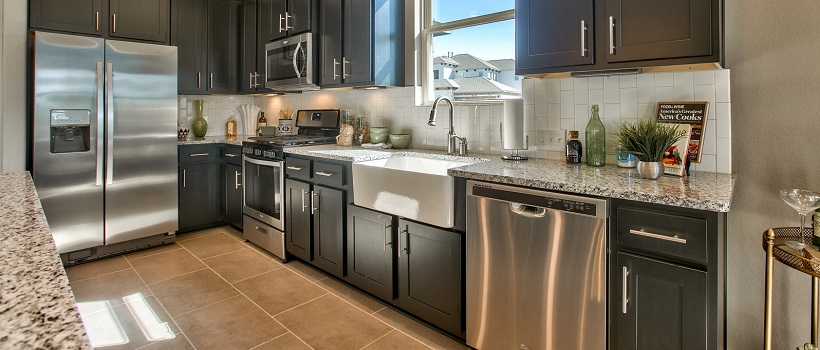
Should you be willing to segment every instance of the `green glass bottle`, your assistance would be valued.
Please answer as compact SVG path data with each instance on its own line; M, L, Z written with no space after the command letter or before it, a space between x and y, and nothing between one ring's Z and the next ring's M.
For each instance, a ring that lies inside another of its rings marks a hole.
M591 110L591 117L586 127L585 132L586 163L590 166L604 166L605 164L606 153L605 148L605 131L604 126L599 117L599 105L592 105Z

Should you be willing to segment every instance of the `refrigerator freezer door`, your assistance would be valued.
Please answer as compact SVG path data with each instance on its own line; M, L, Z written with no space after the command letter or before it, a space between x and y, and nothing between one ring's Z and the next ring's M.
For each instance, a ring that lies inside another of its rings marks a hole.
M34 40L34 59L33 162L32 175L59 254L96 246L103 244L103 151L100 146L103 114L102 107L104 44L102 39L36 32ZM51 153L52 132L56 142L77 140L59 140L67 137L86 136L81 132L60 132L60 120L66 120L70 115L85 116L77 129L88 128L88 149L57 153Z
M178 229L177 148L177 47L115 41L105 41L107 88L110 93L106 97L107 149L106 156L108 167L106 175L105 211L106 244L113 244L167 232L173 232Z

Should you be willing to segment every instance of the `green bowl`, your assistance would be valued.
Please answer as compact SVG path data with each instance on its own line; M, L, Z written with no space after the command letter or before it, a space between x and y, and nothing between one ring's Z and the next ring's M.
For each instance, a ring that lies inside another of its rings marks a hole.
M411 134L390 134L389 137L393 148L400 149L404 149L410 146L411 138Z
M390 130L390 128L388 127L370 127L370 132L373 133L384 133L389 134Z
M370 135L370 142L375 144L376 143L382 143L387 141L389 134L389 132L375 132L371 131L369 135Z

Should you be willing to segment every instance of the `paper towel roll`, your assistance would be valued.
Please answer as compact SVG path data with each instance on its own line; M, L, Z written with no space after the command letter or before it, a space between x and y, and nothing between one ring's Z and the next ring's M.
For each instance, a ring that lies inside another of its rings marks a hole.
M509 150L523 150L527 148L524 133L524 103L523 99L509 99L503 101L504 109L504 113L502 121L502 149Z

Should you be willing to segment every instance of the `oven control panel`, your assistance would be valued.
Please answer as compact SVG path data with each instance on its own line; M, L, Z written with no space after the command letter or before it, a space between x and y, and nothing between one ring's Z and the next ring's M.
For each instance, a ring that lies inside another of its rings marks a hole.
M247 143L243 143L243 155L254 158L272 160L283 160L284 158L283 151L272 148L266 145L259 145Z

